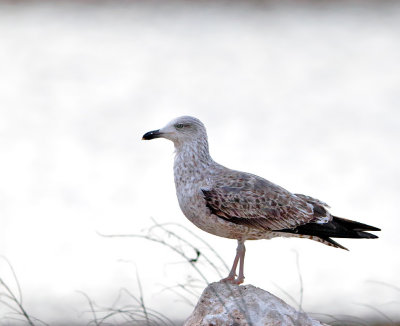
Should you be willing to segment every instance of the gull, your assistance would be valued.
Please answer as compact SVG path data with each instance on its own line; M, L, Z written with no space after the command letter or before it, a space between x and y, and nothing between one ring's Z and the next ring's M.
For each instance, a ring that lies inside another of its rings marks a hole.
M245 240L269 239L276 237L288 237L307 238L337 248L347 249L330 238L377 238L377 236L363 231L380 231L380 229L369 225L331 215L328 210L329 206L320 200L305 195L292 193L273 183L256 175L227 168L214 161L210 156L206 129L204 125L199 119L188 116L182 116L171 121L165 127L145 133L141 139L148 140L159 138L164 138L173 142L175 147L174 172L174 178L179 205L184 215L194 224L201 229L214 235L237 240L238 244L235 258L228 276L223 280L235 284L242 284L244 279ZM239 263L239 275L235 274Z

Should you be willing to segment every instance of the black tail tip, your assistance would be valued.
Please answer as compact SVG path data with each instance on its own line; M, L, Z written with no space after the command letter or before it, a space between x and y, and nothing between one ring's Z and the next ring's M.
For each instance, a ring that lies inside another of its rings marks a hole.
M369 233L365 232L358 232L358 236L359 234L360 238L373 239L380 238L374 234Z

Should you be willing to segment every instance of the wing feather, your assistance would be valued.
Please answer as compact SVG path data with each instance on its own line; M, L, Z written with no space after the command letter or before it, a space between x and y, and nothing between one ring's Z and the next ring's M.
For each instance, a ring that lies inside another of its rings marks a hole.
M246 225L267 230L277 230L297 227L313 220L314 216L313 205L307 203L307 201L264 179L254 175L236 171L230 173L226 173L210 188L202 189L207 206L214 214L224 219L234 223Z

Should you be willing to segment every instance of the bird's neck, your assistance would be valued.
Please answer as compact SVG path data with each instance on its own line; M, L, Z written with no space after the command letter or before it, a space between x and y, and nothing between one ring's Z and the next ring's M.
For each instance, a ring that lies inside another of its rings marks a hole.
M207 139L200 139L198 140L194 140L190 142L181 143L179 144L175 144L175 154L176 152L175 160L183 161L188 162L196 162L204 164L211 163L212 159L209 153L209 148Z
M175 177L181 176L185 179L189 176L196 179L203 177L209 171L212 166L216 165L209 153L208 142L204 140L197 140L190 142L175 145L176 154L174 164L174 169Z

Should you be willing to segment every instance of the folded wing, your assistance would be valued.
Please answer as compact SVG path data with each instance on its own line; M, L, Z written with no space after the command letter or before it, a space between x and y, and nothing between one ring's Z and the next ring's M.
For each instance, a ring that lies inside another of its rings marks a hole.
M212 188L208 189L202 189L207 206L214 214L224 219L234 223L247 225L267 230L271 230L290 229L311 222L315 219L313 206L301 198L274 184L257 176L235 171L230 174L225 174L225 177L214 184Z

